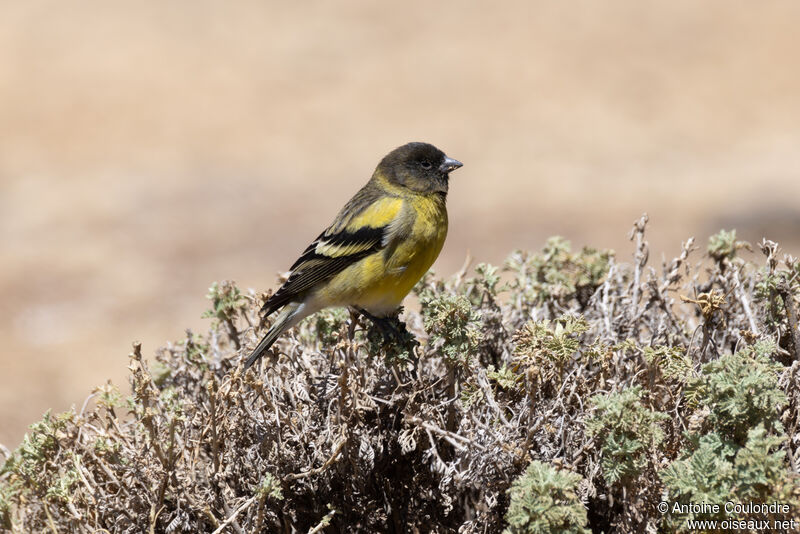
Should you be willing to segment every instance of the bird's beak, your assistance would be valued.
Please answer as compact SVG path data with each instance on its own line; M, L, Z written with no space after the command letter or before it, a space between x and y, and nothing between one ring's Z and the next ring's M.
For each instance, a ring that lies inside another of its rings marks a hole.
M463 165L460 161L447 157L446 157L444 161L440 166L439 169L441 172L448 173L463 166Z

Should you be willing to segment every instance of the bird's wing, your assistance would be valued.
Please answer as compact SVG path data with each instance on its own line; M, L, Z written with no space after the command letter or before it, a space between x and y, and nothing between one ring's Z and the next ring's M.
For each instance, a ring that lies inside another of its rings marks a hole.
M356 195L343 209L333 224L311 243L293 265L288 280L267 301L261 309L262 314L268 315L294 299L314 286L329 279L359 260L389 245L404 230L406 225L401 223L403 219L404 201L399 197L384 197L374 201Z

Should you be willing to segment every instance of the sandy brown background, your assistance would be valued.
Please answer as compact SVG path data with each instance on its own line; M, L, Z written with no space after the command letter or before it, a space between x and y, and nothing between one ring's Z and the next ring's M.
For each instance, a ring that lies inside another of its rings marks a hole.
M629 225L642 211L650 212L653 259L679 251L680 240L694 234L701 242L721 227L736 227L742 237L757 242L764 234L800 252L800 2L665 1L460 2L231 2L151 0L125 4L96 1L0 2L0 442L16 447L26 427L47 409L62 410L82 402L93 386L111 378L123 386L131 340L141 340L147 353L190 328L202 329L206 289L213 280L233 279L245 287L266 289L357 189L388 150L411 139L433 142L466 164L453 177L450 198L451 234L436 268L443 275L458 268L468 249L480 261L500 262L512 248L539 248L548 235L563 234L575 243L615 248L627 259Z

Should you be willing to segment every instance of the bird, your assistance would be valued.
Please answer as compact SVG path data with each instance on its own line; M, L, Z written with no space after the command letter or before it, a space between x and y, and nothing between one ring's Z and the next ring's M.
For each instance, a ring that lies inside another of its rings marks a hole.
M267 299L259 313L265 318L279 311L273 323L245 362L245 370L257 362L279 337L306 317L328 307L348 307L375 321L388 318L398 310L404 298L428 270L440 253L446 238L448 227L446 204L450 173L464 165L429 143L411 142L392 150L380 161L370 179L343 207L333 221L304 251L291 267L288 277L281 287Z

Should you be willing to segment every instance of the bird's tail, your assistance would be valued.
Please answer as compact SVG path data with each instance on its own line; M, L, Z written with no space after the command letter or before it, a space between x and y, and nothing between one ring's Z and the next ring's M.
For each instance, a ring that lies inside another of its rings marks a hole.
M289 303L283 309L273 324L245 362L245 370L254 364L271 346L277 339L282 334L311 313L306 307L305 303Z

